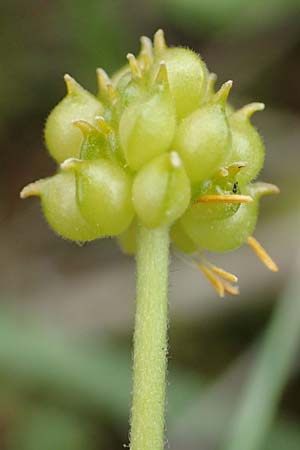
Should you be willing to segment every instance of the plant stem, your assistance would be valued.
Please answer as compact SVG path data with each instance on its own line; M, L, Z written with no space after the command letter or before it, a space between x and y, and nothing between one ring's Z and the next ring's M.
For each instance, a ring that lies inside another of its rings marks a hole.
M132 413L131 417L130 450L162 450L164 446L166 378L167 353L168 302L167 298L168 288L169 228L149 229L140 226L138 231L137 252L137 292L134 340L133 385Z

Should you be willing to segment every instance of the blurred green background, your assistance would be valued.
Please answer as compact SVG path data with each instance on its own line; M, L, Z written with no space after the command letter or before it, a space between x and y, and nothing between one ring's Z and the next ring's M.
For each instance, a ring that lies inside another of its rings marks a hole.
M218 74L218 83L233 79L232 103L237 107L249 101L264 101L267 109L253 118L264 138L267 150L265 168L260 178L280 185L281 196L262 201L260 219L256 234L279 264L281 271L277 275L267 272L247 247L233 254L212 256L212 260L237 274L240 279L241 296L219 300L201 276L174 255L171 266L168 437L167 447L176 450L295 450L300 448L300 383L299 366L300 318L299 271L300 143L300 0L127 0L53 0L2 0L0 20L1 69L0 74L0 302L0 450L78 450L119 449L128 444L128 420L130 400L130 365L134 307L134 260L121 254L114 241L104 240L80 247L60 239L50 231L41 214L38 200L20 202L18 192L28 182L51 174L56 168L43 145L43 126L48 113L64 94L63 73L70 73L85 87L96 91L95 68L104 67L110 74L123 64L128 51L138 52L140 34L152 35L161 26L170 44L190 46L202 55L210 70Z

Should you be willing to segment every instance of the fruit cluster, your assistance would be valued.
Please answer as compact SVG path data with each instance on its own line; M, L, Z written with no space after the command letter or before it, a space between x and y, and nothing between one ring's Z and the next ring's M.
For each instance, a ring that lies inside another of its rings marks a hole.
M251 114L264 108L263 103L252 103L236 111L226 101L233 82L227 81L216 93L214 87L216 77L208 71L200 56L187 48L167 47L163 33L160 29L154 36L154 45L148 37L141 37L141 50L138 56L127 54L128 63L110 79L102 69L97 70L99 92L97 98L85 90L73 79L66 74L67 95L51 112L46 122L45 137L47 149L60 166L55 176L29 184L22 190L21 197L36 195L41 197L43 211L51 227L62 237L76 241L88 241L108 236L116 236L125 252L134 253L137 222L149 228L170 226L172 243L184 252L191 253L201 249L224 251L236 248L243 244L254 230L258 212L258 202L261 195L278 191L273 185L253 182L262 167L264 159L264 146L260 136L250 122Z

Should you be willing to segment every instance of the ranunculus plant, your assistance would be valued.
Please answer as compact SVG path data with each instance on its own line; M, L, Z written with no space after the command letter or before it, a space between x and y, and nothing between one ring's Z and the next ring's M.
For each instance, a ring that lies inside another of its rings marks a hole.
M220 296L238 294L237 280L236 276L208 262L205 251L229 251L248 243L270 270L277 271L276 265L252 235L257 221L259 201L262 195L278 192L278 188L271 184L253 181L261 170L264 160L264 147L261 137L251 123L251 114L264 108L263 103L252 103L235 111L227 100L233 82L227 81L215 92L215 75L210 73L199 55L187 48L167 47L163 33L160 29L154 36L154 45L148 37L141 37L141 51L137 57L127 54L128 63L110 78L101 68L97 70L99 89L97 97L86 91L70 75L64 75L68 94L50 113L45 126L45 141L49 152L59 165L54 176L31 183L22 190L21 197L39 196L46 219L55 232L69 240L83 242L115 236L124 252L136 254L137 270L137 296L134 341L133 386L130 444L132 450L162 450L164 445L164 432L168 307L167 303L169 248L170 242L183 253L190 254L190 258L214 286Z

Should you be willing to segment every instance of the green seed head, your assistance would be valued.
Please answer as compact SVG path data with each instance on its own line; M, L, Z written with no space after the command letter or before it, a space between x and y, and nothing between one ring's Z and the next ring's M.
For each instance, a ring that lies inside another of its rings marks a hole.
M253 233L257 219L259 199L262 195L279 192L275 186L265 183L251 183L261 170L264 159L264 146L261 138L250 121L251 115L265 106L261 103L252 103L235 112L227 100L233 82L224 83L219 90L215 89L216 75L209 72L199 55L189 49L178 47L168 48L162 30L155 33L153 42L146 36L141 37L141 48L137 57L128 52L126 64L110 78L103 69L96 69L98 85L97 97L84 90L75 80L66 74L67 95L51 112L46 122L45 139L49 152L61 166L60 172L53 177L29 185L21 193L23 198L32 195L40 196L44 213L49 224L60 236L77 241L89 241L105 236L115 236L124 252L135 254L137 226L139 222L149 228L170 226L171 242L184 253L193 253L205 249L215 251L226 251L234 249L246 242L255 247L255 240L248 237ZM226 289L235 294L237 289L216 281L210 267L201 263L201 270L210 278L220 294Z

